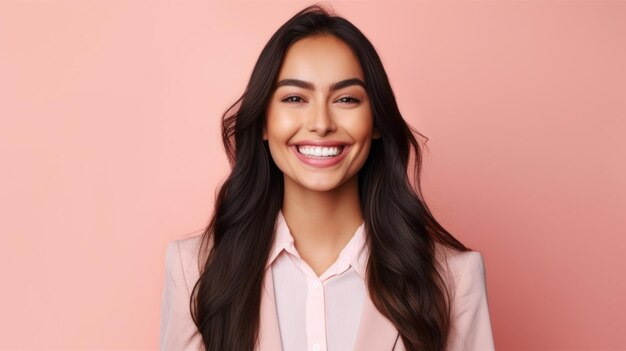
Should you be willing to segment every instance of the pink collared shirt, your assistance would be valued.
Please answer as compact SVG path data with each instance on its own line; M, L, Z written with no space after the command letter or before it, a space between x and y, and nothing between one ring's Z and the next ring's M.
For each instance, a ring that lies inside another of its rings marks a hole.
M266 267L271 265L276 299L276 306L283 351L302 351L352 350L356 340L363 303L366 297L365 266L369 252L364 238L364 222L358 227L333 264L318 277L309 264L302 260L294 245L294 241L281 210L276 221L276 238Z
M327 345L330 351L359 349L354 351L406 350L395 328L390 321L377 311L365 289L363 278L369 250L363 245L364 234L363 225L359 227L350 241L344 248L334 264L317 279L312 270L297 259L282 213L277 222L277 240L266 267L272 266L271 272L266 269L264 281L273 283L265 287L261 307L260 345L254 351L278 351L282 342L282 350L313 350ZM486 273L481 253L476 251L459 252L440 246L437 255L446 268L446 278L453 292L450 339L446 351L495 351L490 319L486 283ZM204 351L202 338L191 317L189 309L190 294L200 275L197 259L201 241L201 235L172 241L168 244L165 257L165 277L163 289L160 328L160 351ZM354 331L359 320L361 325L355 341ZM317 280L321 283L318 288L310 287Z

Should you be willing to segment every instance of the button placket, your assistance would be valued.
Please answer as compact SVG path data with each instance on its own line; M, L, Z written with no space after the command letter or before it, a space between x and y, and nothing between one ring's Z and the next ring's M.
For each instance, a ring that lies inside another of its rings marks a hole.
M311 351L326 351L326 337L325 314L325 301L323 283L316 277L314 278L309 278L309 288L307 296L307 335L309 335L308 345Z

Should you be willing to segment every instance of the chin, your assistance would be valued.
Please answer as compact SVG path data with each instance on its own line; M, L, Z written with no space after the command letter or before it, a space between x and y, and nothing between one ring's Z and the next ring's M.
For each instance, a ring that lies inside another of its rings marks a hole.
M331 191L339 187L337 186L329 185L331 186L305 186L306 189L311 191L322 192L326 192Z
M309 182L298 182L299 186L308 190L322 192L330 191L339 188L343 185L343 182L332 180L327 178L325 179L321 179L316 182L307 181Z

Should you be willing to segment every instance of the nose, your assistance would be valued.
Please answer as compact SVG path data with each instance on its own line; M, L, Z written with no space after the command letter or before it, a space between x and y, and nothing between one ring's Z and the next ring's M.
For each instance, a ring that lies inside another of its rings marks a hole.
M336 126L334 122L331 114L327 106L323 104L311 108L310 113L307 120L307 130L311 132L315 133L321 136L325 135L336 130Z

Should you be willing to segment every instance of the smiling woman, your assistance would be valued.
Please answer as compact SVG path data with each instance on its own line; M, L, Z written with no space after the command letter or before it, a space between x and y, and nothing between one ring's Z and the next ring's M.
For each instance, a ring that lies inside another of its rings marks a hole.
M315 4L299 12L276 31L260 54L245 92L223 117L223 142L233 170L219 191L213 217L202 235L170 242L166 256L166 282L163 294L161 329L161 350L343 351L418 350L429 351L488 351L494 349L487 298L482 254L466 247L436 221L423 200L419 186L421 151L413 130L402 118L380 58L369 40L351 23ZM414 157L415 182L409 181L408 166Z

